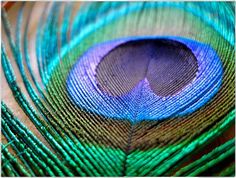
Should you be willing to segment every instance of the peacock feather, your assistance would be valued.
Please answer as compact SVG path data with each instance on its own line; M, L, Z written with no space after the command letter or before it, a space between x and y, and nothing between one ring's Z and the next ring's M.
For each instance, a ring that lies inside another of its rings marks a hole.
M1 176L7 176L235 176L234 110L235 84L235 4L230 2L34 2L17 2L10 8L2 7L2 31L1 54L2 75L1 128L2 135L1 150Z

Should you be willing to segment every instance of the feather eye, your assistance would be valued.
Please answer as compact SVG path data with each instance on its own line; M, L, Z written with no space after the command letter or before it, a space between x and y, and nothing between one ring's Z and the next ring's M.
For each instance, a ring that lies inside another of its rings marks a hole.
M2 143L1 147L2 161L2 176L234 176L234 134L228 129L234 127L234 83L235 23L234 4L222 2L57 2L16 3L6 10L2 7L2 18L3 36L1 48L2 70L4 74L2 84L1 120ZM220 144L214 141L219 138L224 138Z
M190 114L208 102L217 92L220 88L223 72L221 61L215 51L209 46L191 40L167 37L166 39L149 37L137 38L133 37L124 39L114 40L103 44L99 44L88 51L81 57L70 72L67 79L67 90L72 99L78 106L93 112L113 118L128 119L132 121L153 120L162 120L162 119ZM133 99L139 100L139 104L134 103ZM84 98L91 102L85 102ZM206 54L204 49L208 49Z

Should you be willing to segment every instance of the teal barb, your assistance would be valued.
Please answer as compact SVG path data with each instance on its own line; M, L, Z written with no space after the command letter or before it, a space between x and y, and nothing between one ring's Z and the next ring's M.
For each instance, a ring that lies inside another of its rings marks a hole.
M235 62L234 58L235 50L235 16L233 3L214 2L119 2L65 3L61 2L49 3L17 3L8 11L2 10L2 24L4 35L1 45L1 61L4 80L8 85L4 85L3 98L1 104L1 130L2 134L1 153L2 157L1 176L8 176L235 176L235 162L234 157L235 145L233 136L209 148L215 140L225 134L230 127L234 127L235 113L234 98ZM17 16L12 15L13 12L17 12ZM12 105L16 100L16 106ZM11 91L11 96L7 91Z

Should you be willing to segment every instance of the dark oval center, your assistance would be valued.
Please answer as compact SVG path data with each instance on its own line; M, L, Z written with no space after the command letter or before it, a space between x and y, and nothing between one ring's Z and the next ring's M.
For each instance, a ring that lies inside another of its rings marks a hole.
M157 96L166 96L173 95L187 85L195 78L198 68L198 66L196 58L190 49L182 43L173 40L165 39L148 39L146 40L137 40L129 41L115 47L106 55L103 58L96 68L96 78L98 86L102 91L114 96L119 96L125 94L131 90L142 80L147 79L150 87Z

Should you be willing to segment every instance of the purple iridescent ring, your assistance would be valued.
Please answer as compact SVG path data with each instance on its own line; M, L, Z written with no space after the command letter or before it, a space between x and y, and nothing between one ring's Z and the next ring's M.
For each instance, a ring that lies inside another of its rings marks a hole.
M81 57L78 60L69 73L66 83L68 93L73 102L79 107L84 109L110 118L121 119L128 119L134 122L144 120L160 120L172 117L178 117L192 113L207 103L216 94L220 87L223 73L222 64L214 49L208 45L188 39L177 37L129 37L115 40L99 44L91 48Z

